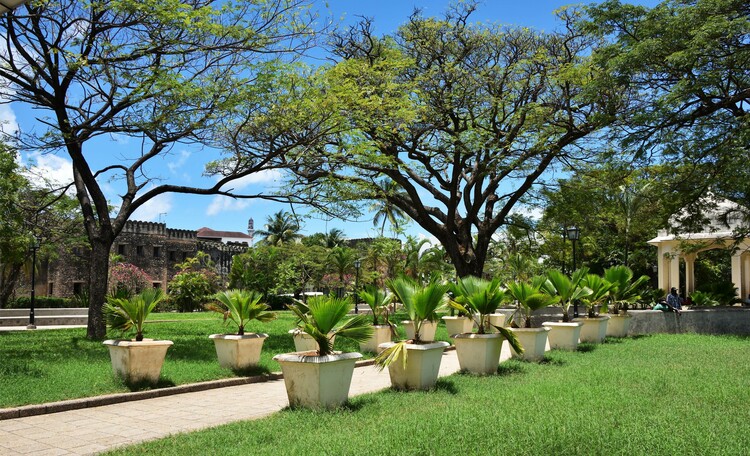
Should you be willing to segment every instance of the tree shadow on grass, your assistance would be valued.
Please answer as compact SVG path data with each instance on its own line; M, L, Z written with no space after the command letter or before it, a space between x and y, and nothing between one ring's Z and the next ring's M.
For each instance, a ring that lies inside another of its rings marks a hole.
M540 362L539 360L539 364L545 365L558 366L563 366L567 363L564 360L557 358L545 356Z
M155 389L159 389L172 387L176 386L176 383L170 379L166 378L160 378L156 384L150 382L146 380L136 382L132 382L124 380L118 380L118 384L119 383L132 392L143 391Z
M578 352L585 353L594 351L596 348L596 344L585 342L581 343L580 342L576 350Z
M438 391L446 392L452 395L458 394L458 390L455 385L453 381L443 378L437 380L436 384L432 389Z
M499 364L497 371L497 375L502 376L507 376L521 374L523 374L527 371L524 365L521 361L515 360L510 360Z

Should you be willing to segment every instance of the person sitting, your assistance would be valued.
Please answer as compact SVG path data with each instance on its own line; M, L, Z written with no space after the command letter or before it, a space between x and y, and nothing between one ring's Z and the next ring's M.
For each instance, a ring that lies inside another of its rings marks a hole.
M675 313L680 314L682 309L682 298L678 295L676 287L672 287L669 294L667 295L666 304L670 311L677 312Z

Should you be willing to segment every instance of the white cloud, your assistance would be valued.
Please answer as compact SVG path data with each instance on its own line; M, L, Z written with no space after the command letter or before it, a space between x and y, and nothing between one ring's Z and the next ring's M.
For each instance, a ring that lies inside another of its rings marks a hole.
M173 209L173 194L161 194L146 202L135 211L131 217L132 220L149 221L159 221L160 215L168 213Z
M0 130L4 134L2 135L15 136L18 131L18 125L15 114L9 104L4 104L0 106Z
M269 184L278 182L282 177L281 171L275 170L264 170L233 181L225 185L223 189L231 188L236 191L244 189L252 185L263 184Z
M247 208L251 204L251 200L241 199L236 199L220 195L214 197L206 210L206 215L211 216L218 215L219 213L233 211L241 211Z
M512 213L519 214L525 217L527 217L535 221L541 220L543 213L543 209L539 207L534 206L534 207L526 205L518 205L510 212Z
M57 187L67 185L73 182L72 162L64 158L49 154L34 153L27 156L27 162L28 170L25 174L30 180L32 184L43 185L49 185Z
M174 174L183 166L186 164L191 155L190 151L183 150L179 153L179 157L175 161L171 161L166 164L170 172Z

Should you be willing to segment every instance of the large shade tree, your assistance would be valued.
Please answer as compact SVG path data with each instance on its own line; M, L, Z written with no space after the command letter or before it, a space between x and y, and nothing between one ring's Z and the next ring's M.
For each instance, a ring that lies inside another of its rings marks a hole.
M23 131L19 139L20 147L62 154L71 159L75 192L83 214L86 233L91 247L89 338L102 338L106 333L101 311L106 291L109 252L112 243L134 211L157 196L168 192L233 195L232 181L273 166L279 149L245 150L243 156L233 155L236 126L259 114L274 92L272 75L279 64L273 60L282 53L297 53L309 42L309 21L304 8L306 0L273 0L261 2L231 2L204 0L94 1L60 0L56 1L34 1L0 17L4 50L0 55L0 100L27 104L38 113L38 128ZM230 155L209 165L206 172L218 177L204 188L171 184L159 171L177 143L228 147ZM118 154L107 151L107 138L130 139L131 150ZM105 183L117 181L119 197L105 193Z
M320 199L321 188L336 195L330 200L383 200L396 207L437 239L461 276L482 274L492 235L505 224L512 210L535 193L548 171L589 154L576 144L606 124L618 107L622 93L601 83L590 89L586 84L596 71L586 56L595 43L575 29L573 12L563 13L562 32L549 33L468 22L475 5L467 1L449 10L443 19L426 18L417 13L392 36L376 37L368 20L335 36L334 43L339 62L294 88L305 103L280 108L275 127L282 139L290 121L285 120L284 112L296 113L295 134L285 134L290 142L302 132L327 132L326 142L310 142L296 158L298 184ZM382 180L392 181L401 191L385 191ZM310 116L303 123L300 112Z

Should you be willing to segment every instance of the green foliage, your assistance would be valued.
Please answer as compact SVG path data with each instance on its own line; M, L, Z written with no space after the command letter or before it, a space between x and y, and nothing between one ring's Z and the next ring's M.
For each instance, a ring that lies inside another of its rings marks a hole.
M721 305L728 305L740 302L742 297L737 298L737 289L733 282L729 281L719 281L721 282L707 283L703 283L698 286L696 291L699 291L707 293ZM691 293L691 300L693 295Z
M611 292L617 285L596 274L587 274L583 281L584 285L591 290L591 293L583 298L582 301L587 309L589 317L596 317L596 307L605 303L609 297Z
M553 296L557 296L563 311L563 322L569 321L569 308L574 302L590 295L593 291L583 284L584 279L588 272L588 268L584 267L579 269L574 272L572 278L570 278L558 270L551 270L547 272L547 280L541 285L541 290Z
M546 277L540 276L535 278L532 282L520 281L510 282L506 284L509 297L518 302L524 314L524 327L531 328L531 314L536 310L556 304L560 300L560 296L553 296L542 291L542 284L547 280Z
M358 292L359 298L367 304L371 310L373 321L373 325L392 325L389 318L390 314L389 307L390 306L394 295L387 292L387 290L381 289L373 285L368 285L362 290Z
M438 312L447 305L448 299L446 294L450 286L436 283L430 283L424 286L420 286L414 281L405 277L400 277L388 281L387 286L404 306L409 318L413 322L415 332L414 343L420 343L420 330L424 320L434 321L438 320Z
M124 333L129 331L134 330L136 335L136 341L143 341L143 329L146 319L151 312L164 297L160 289L148 288L138 294L128 298L108 297L107 302L104 307L104 313L108 326L112 329L120 331Z
M130 263L117 263L112 265L109 271L109 277L108 290L111 295L116 295L122 297L130 297L152 286L152 278L144 271L140 268Z
M203 304L209 302L221 286L220 277L216 274L209 256L202 251L195 256L175 266L180 270L172 279L168 285L169 292L168 303L174 306L181 312L191 312L202 308Z
M66 308L85 307L89 304L86 302L83 306L74 299L66 298L42 296L35 296L35 308ZM30 308L30 297L23 296L13 299L8 302L7 308L12 309L21 309Z
M501 288L500 281L497 279L489 281L473 276L468 276L463 278L458 278L456 284L451 287L454 297L449 303L449 305L468 317L473 319L477 325L479 334L484 334L489 328L489 314L493 314L506 298L505 290Z
M268 322L277 318L276 313L267 312L271 307L262 302L263 295L257 292L234 289L217 293L214 297L222 305L210 304L207 309L223 314L225 323L228 319L236 324L238 328L238 335L245 335L245 327L248 322L255 320L262 322Z
M693 306L702 307L711 307L720 305L719 301L716 298L712 293L705 292L699 291L695 291L690 294L690 299Z
M288 243L296 241L302 237L299 232L301 228L296 218L291 213L281 210L267 217L267 223L263 230L256 230L257 234L264 236L264 242L269 245L279 246Z
M342 322L344 318L354 307L349 299L325 296L316 296L308 299L307 304L299 302L290 307L299 320L298 328L312 337L318 345L318 356L326 356L332 353L334 347L330 340L333 336L352 339L358 342L364 342L372 335L373 329L369 322L369 317L363 314L357 315Z
M641 299L641 291L649 282L649 277L644 275L633 281L633 271L626 266L614 266L605 270L604 279L613 285L609 292L609 298L607 302L611 305L613 314L618 314L620 310L627 311L629 306L634 304Z

